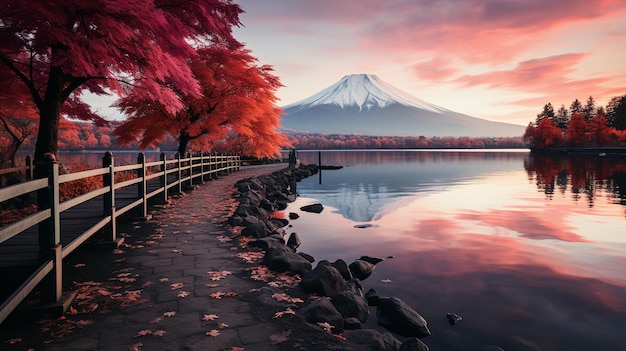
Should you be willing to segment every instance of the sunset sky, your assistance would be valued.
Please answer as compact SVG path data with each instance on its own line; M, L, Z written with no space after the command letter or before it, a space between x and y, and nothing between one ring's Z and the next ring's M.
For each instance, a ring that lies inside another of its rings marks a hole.
M603 107L612 97L626 94L626 2L622 0L460 0L453 1L423 0L361 0L357 1L325 0L274 0L270 1L236 0L246 12L240 17L244 27L235 30L236 37L245 44L262 63L272 65L285 87L278 91L282 106L307 97L334 83L346 74L365 73L376 74L383 80L415 96L451 110L486 119L528 125L549 101L557 109L563 103L567 108L575 98L585 102L590 95Z

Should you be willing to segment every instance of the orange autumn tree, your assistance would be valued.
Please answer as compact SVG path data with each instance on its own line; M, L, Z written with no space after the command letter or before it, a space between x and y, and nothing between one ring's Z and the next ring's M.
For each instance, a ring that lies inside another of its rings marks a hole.
M276 106L276 90L282 86L278 78L272 74L273 70L270 66L260 65L247 48L213 44L196 50L197 56L188 61L189 67L200 85L202 95L198 97L191 94L180 93L179 98L184 107L173 113L158 100L148 99L145 95L135 94L131 91L128 96L118 101L116 105L130 117L113 132L118 138L116 143L125 144L138 140L140 148L145 148L160 142L170 135L178 140L178 153L184 155L189 148L198 151L212 151L216 150L242 153L249 156L261 157L274 155L279 152L280 146L286 144L286 139L278 130L282 109Z
M540 119L536 127L531 122L523 135L523 140L534 150L541 150L553 146L559 145L562 141L563 137L560 129L556 126L552 120L548 118Z

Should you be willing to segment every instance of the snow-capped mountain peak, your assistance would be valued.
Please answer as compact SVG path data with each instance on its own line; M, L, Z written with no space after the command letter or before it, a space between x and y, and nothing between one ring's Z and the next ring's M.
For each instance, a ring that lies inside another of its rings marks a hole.
M368 110L374 107L382 108L394 104L401 104L435 112L441 112L447 110L405 93L380 79L376 75L370 74L353 74L344 76L340 81L307 98L283 107L287 108L298 106L302 108L306 108L324 104L336 105L344 109L348 107L356 106L361 110L365 109Z

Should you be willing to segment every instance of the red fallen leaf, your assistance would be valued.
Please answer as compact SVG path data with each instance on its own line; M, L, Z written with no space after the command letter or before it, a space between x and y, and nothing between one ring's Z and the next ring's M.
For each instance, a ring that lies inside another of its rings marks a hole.
M177 314L176 313L175 311L167 311L169 312L164 312L163 315L163 317L172 317Z
M182 283L174 283L170 285L171 289L171 290L175 290L180 289L184 287L184 284Z
M156 317L149 322L149 324L156 324L160 322L163 318L164 317L159 317L161 316L157 317Z
M218 328L220 329L224 329L228 327L228 324L224 323L220 323L222 322L218 323Z
M219 318L219 316L214 314L205 314L202 319L204 321L212 321L218 318Z
M69 309L68 313L72 315L74 315L78 314L78 312L74 307L70 306Z
M245 349L241 347L237 347L231 346L229 350L230 351L244 351Z
M187 297L189 294L190 293L186 291L182 291L182 289L177 295L177 297L182 298Z
M221 299L225 294L225 293L219 291L217 292L212 293L208 296L211 298L217 299Z
M212 329L214 330L211 330L207 332L206 333L207 336L216 337L221 334L220 333L218 330Z
M81 268L86 266L86 264L82 263L78 263L73 266L76 268Z
M152 335L161 337L162 336L167 332L164 330L156 330L154 331L153 331Z
M75 324L81 327L84 327L92 324L95 322L92 320L79 320L75 322Z
M148 329L143 329L145 330L141 330L134 336L136 337L140 337L152 334L152 330Z

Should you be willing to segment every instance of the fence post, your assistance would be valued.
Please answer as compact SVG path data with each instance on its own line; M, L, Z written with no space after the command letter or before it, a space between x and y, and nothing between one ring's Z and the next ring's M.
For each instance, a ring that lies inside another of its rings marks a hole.
M200 152L200 179L202 185L204 182L204 152Z
M103 168L109 168L109 173L103 175L103 187L109 187L109 192L103 196L103 203L104 201L103 211L105 216L110 216L110 224L109 231L111 242L117 242L116 229L116 214L114 180L115 173L114 164L114 158L111 152L107 151L103 158Z
M180 153L176 153L177 165L177 183L178 193L181 194L182 192L182 176L181 157Z
M143 152L139 153L137 163L142 165L138 170L138 177L142 179L138 184L138 197L142 199L142 212L141 217L145 219L149 218L148 217L147 210L147 199L146 195L147 191L146 170L146 164L145 155Z
M26 158L26 169L25 176L26 180L32 180L33 178L33 167L32 160L30 155L27 155Z
M160 152L160 160L162 163L160 167L160 171L164 174L160 177L160 185L162 189L163 187L163 196L162 200L166 203L168 202L168 197L167 184L168 186L167 177L167 167L166 156L164 152Z
M189 186L193 186L193 160L190 152L187 152L186 157L188 160L188 168L187 175L189 179L189 183L188 184Z
M45 304L50 303L55 303L60 301L62 293L62 260L60 238L59 186L59 167L55 155L47 152L44 156L44 164L41 165L45 170L48 180L48 188L43 190L47 192L47 196L42 196L39 203L39 211L50 209L50 217L44 221L39 226L39 234L40 258L42 262L51 260L53 263L53 271L48 274L42 281L41 288L41 302Z

